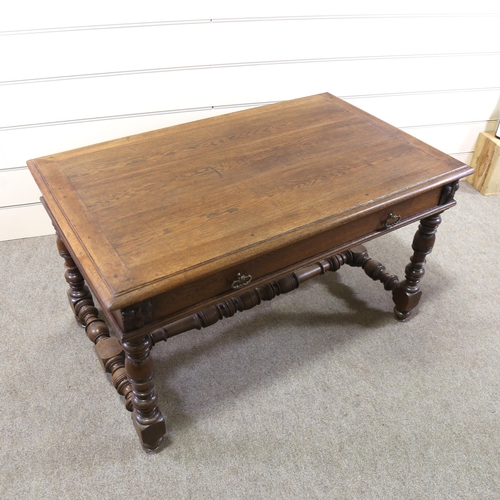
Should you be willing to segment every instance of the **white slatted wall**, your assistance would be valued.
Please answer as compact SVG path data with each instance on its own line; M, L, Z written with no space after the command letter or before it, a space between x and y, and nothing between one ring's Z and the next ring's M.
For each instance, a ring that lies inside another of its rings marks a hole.
M28 159L110 139L258 105L323 92L335 94L461 160L470 161L479 131L493 130L499 117L500 79L500 2L429 2L363 1L351 2L319 1L256 1L244 3L225 0L172 2L162 1L90 1L80 4L55 0L19 0L0 12L0 241L49 233L53 230L38 200L40 195L24 163Z

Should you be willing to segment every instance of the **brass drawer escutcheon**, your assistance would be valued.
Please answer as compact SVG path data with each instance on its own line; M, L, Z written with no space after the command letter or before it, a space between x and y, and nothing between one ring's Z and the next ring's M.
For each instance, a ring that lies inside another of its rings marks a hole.
M394 214L391 212L385 221L385 228L389 228L394 226L395 225L401 220L401 216L396 214Z
M232 282L231 287L233 289L239 289L243 287L249 285L252 280L252 276L250 275L246 275L239 273L238 273L235 280Z

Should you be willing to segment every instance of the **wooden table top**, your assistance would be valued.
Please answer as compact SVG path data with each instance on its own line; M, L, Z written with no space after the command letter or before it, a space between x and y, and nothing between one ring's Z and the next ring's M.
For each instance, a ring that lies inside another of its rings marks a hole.
M32 160L28 164L54 217L82 270L105 308L116 309L150 297L309 237L390 204L456 180L469 173L469 167L332 95L325 93L184 124Z

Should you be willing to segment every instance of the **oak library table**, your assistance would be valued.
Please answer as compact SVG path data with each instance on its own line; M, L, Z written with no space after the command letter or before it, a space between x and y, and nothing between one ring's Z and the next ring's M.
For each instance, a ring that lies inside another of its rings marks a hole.
M124 399L144 448L157 449L167 429L154 391L154 367L150 352L153 344L188 330L203 328L295 289L306 280L346 264L363 268L367 275L392 291L396 319L405 321L419 301L426 256L431 252L442 212L454 206L459 179L472 173L473 169L334 96L323 94L282 102L153 131L28 161L29 167L41 191L43 203L56 229L58 250L65 263L69 301L79 324L85 327L104 369L112 374L113 383ZM401 281L368 255L362 243L419 220L420 224L413 240L413 255ZM98 301L116 336L111 337L106 323L99 317L92 296Z

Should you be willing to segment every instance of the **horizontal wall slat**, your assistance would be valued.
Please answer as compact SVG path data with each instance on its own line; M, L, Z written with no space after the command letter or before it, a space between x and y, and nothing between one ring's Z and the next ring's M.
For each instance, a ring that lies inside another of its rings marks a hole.
M80 119L93 119L110 116L197 108L241 102L245 97L252 102L258 99L258 72L249 68L236 68L236 71L208 69L204 70L131 75L107 78L72 80L0 87L0 108L4 109L0 117L0 127L53 122ZM228 78L235 80L238 88L219 83Z
M0 241L51 234L54 232L50 219L41 204L36 204L23 207L0 209Z
M79 119L92 119L126 114L143 113L253 102L270 102L328 91L335 95L360 97L381 94L430 92L442 89L476 89L489 86L496 81L491 75L492 68L500 67L500 54L495 56L398 59L339 61L230 67L127 75L89 79L76 79L4 86L0 86L0 127L19 126ZM481 110L494 100L495 89L487 96L477 93ZM414 97L422 103L420 114L426 111L431 114L440 107L425 105L425 97ZM486 114L478 117L479 107L474 119L489 119L495 105ZM357 99L358 103L366 102L366 106L377 105L375 101ZM466 67L467 71L457 77L456 67ZM465 106L475 96L464 94ZM496 84L500 89L500 76ZM451 99L442 95L443 100ZM403 124L413 125L403 120Z
M329 0L289 0L285 2L270 2L266 0L254 0L250 2L236 2L232 0L191 0L187 2L166 2L162 0L151 0L147 2L137 2L118 0L87 0L84 8L76 8L64 0L47 0L43 2L34 2L30 0L17 0L4 9L0 18L0 31L52 28L56 27L101 25L123 23L141 23L161 20L165 21L199 19L236 18L276 16L347 15L403 15L452 13L465 14L475 14L478 10L478 4L466 2L455 2L451 3L447 0L422 0L418 2L396 2L392 0L358 0L354 2L333 2ZM487 13L500 12L497 0L482 0L480 10Z
M456 159L468 165L470 165L473 157L473 152L466 152L462 153L452 154L451 156Z
M22 166L30 159L83 146L123 137L134 134L187 122L229 112L232 110L222 109L208 109L189 112L115 119L63 124L50 126L0 131L0 150L3 146L4 152L2 158L5 166ZM236 110L245 108L234 108Z
M500 87L492 90L476 91L426 93L373 96L357 98L347 98L346 100L356 106L400 128L407 126L431 125L490 120L498 120L500 116Z
M259 70L261 74L260 85L264 89L259 96L264 100L288 99L316 92L328 91L339 96L357 96L381 94L495 87L500 87L500 76L493 69L500 67L500 54L485 56L459 56L373 59L334 61L326 63L304 63L261 66Z
M0 36L0 51L2 58L0 69L0 82L6 81L147 69L306 59L452 53L478 53L495 51L499 18L494 16L478 17L425 17L380 18L375 21L370 18L352 18L283 20L259 22L238 22L165 25L106 30L81 30ZM467 32L467 37L458 35Z
M448 154L470 151L474 149L479 133L486 131L493 131L496 127L497 121L492 121L473 123L429 126L427 127L413 127L403 128L404 131L415 137Z
M35 182L27 168L24 169L0 170L0 207L15 205L19 205L37 202L41 195Z

